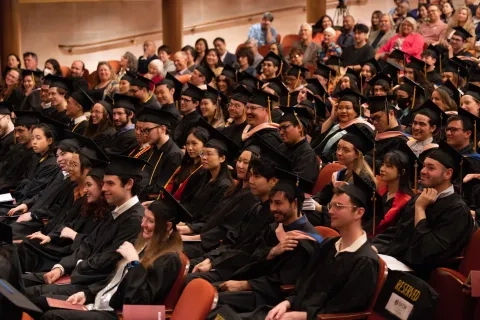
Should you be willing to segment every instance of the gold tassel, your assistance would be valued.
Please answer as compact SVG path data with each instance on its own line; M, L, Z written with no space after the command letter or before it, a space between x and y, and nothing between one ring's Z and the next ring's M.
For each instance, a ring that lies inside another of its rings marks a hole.
M290 91L287 96L287 107L290 107L290 97L291 99L290 95Z
M476 125L477 121L475 118L474 123L474 150L475 152L478 147L477 144L477 127Z
M271 122L272 124L271 108L271 102L270 97L267 97L267 108L268 108L267 110L270 124Z
M416 86L413 87L412 103L411 109L413 109L415 104L416 88Z
M414 169L415 170L414 173L414 193L416 194L418 190L418 164L417 160L415 160Z

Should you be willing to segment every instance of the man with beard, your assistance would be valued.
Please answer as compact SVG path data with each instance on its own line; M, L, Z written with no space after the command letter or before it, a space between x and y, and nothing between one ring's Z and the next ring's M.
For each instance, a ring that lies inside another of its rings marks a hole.
M114 100L113 107L113 119L114 125L117 131L113 137L113 139L111 147L105 149L106 153L118 155L128 155L137 147L137 141L135 133L135 127L132 121L135 110L135 103L137 103L137 99L129 96L119 94L115 94L113 100Z

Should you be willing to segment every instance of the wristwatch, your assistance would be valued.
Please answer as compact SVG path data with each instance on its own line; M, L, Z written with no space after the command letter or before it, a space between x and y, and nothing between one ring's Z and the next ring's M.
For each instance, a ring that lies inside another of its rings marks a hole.
M140 261L139 260L136 260L129 262L126 267L127 267L127 269L133 268L134 267L140 264Z

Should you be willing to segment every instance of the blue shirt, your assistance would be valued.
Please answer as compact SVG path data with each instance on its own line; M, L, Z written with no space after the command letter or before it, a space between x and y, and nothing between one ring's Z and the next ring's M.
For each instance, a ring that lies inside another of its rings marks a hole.
M304 226L308 221L306 215L304 215L292 223L288 225L284 225L284 230L288 232L288 231L297 230L301 231L305 227ZM315 233L306 232L304 233L312 237L319 243L323 242L324 238L317 233Z
M258 41L258 45L259 47L270 43L267 43L266 36L266 30L263 30L260 23L258 23L251 26L248 33L248 38L253 38L257 40ZM271 43L275 43L276 42L277 32L273 27L271 27L271 31L273 39Z

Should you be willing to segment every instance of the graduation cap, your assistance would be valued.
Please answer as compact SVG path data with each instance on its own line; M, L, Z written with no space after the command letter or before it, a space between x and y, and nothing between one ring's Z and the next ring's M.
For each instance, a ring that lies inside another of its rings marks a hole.
M427 68L431 66L427 64L427 63L413 56L410 57L410 62L407 63L405 67L410 68L416 70L422 70L425 76L426 76L427 72Z
M349 197L355 199L365 210L363 221L369 221L370 217L368 208L372 208L372 198L373 192L370 192L372 188L369 186L366 188L364 188L365 184L368 185L366 182L363 183L357 177L357 183L353 183L346 184L341 187L341 190L345 192Z
M209 132L210 138L205 145L206 148L213 148L217 150L222 152L226 157L229 163L235 159L240 151L240 147L233 141L228 137L218 130L212 127L207 121L202 118L201 117L198 121L196 126L204 128Z
M187 83L187 88L180 94L183 96L187 96L197 101L200 101L202 98L204 94L204 90L201 89L194 85L190 83Z
M408 54L398 49L394 49L389 55L388 58L402 61L404 67L406 64L406 59Z
M50 87L54 87L61 88L69 92L73 91L72 90L73 84L71 80L67 78L56 76L50 74L45 77L46 80L50 82Z
M284 64L283 63L282 58L276 54L272 51L269 51L267 55L265 55L264 60L263 58L262 63L266 61L269 61L273 63L275 67L276 66L279 67L279 73L281 73L280 67Z
M460 93L457 88L450 79L447 79L443 85L438 87L437 90L439 89L445 91L448 95L448 96L454 100L458 107L459 104L460 106Z
M471 83L469 83L465 91L464 95L469 95L471 96L478 101L480 101L480 87L475 85Z
M320 118L322 119L326 119L327 109L327 105L321 100L316 99L313 103L314 104L315 116Z
M279 77L274 77L276 78L269 79L267 85L268 88L272 89L276 93L278 97L282 97L287 96L289 95L289 91L288 89Z
M7 301L8 299L10 306L6 307L7 311L2 309L2 314L5 315L3 312L6 312L8 316L16 313L14 311L18 310L18 314L21 315L21 311L31 314L39 315L43 314L42 310L41 310L33 303L6 280L4 279L0 279L0 295L4 297ZM11 314L8 310L11 310Z
M353 124L344 129L348 132L341 138L341 139L350 143L355 146L355 148L365 154L374 148L374 140L372 136L364 131L357 124Z
M135 106L138 102L138 99L134 97L122 94L116 93L113 97L113 109L118 108L123 108L130 111L135 112L136 109Z
M15 113L16 117L14 123L15 127L20 126L31 126L39 123L39 114L38 112L28 111L16 111Z
M351 101L355 101L359 103L359 105L360 105L367 102L367 98L362 95L359 93L349 88L347 88L339 92L339 94L340 98Z
M300 65L297 65L291 64L286 74L290 76L295 76L296 78L296 82L294 87L297 87L299 79L301 77L305 78L306 74L310 71L308 69Z
M237 70L230 65L228 65L228 64L224 66L222 71L221 74L222 75L231 79L236 82L237 82L236 76L237 74Z
M414 193L416 193L418 188L418 181L423 164L408 145L405 141L405 143L401 143L397 145L398 150L391 150L398 154L404 161L410 165L410 178L412 182Z
M84 112L90 111L93 106L95 103L93 99L89 96L87 92L86 92L80 87L79 86L79 91L74 92L69 96L78 103L82 108Z
M346 192L348 195L360 201L364 206L365 210L364 217L363 221L369 222L370 220L372 223L372 229L371 234L375 234L375 228L380 222L383 216L383 198L376 192L376 188L375 184L370 184L355 172L353 170L352 174L353 180L353 185L358 188L353 188ZM358 193L358 189L362 191L363 195ZM347 190L349 189L347 186Z
M153 123L159 125L163 125L169 128L171 128L177 121L176 117L170 112L165 111L159 108L146 106L143 109L140 114L137 115L138 121L144 122L148 122Z
M233 91L231 98L231 100L235 100L240 102L244 104L246 104L252 94L247 88L242 85L238 85Z
M439 128L443 127L443 123L447 120L448 116L445 112L441 109L431 100L427 100L418 108L417 108L413 114L413 118L416 114L422 110L428 110L428 116L433 123L434 124Z
M472 37L472 35L466 30L462 27L460 26L456 26L458 27L453 27L454 31L455 29L454 35L460 36L464 41L465 41Z
M341 67L344 65L343 60L341 57L337 56L330 56L325 62L325 66L334 66ZM332 73L332 76L336 76L337 75ZM334 70L330 68L332 71Z
M13 235L11 226L2 222L0 222L0 243L12 244L12 235Z
M277 168L283 169L289 171L291 170L291 161L282 153L272 146L259 135L255 134L252 140L253 140L252 144L260 147L260 158L266 160L272 164Z
M403 68L396 64L395 64L388 62L387 62L385 67L382 69L382 73L384 73L390 76L391 80L389 81L394 83L392 84L398 84L399 80L399 75L401 70L403 70Z
M127 157L127 156L109 154L110 159L109 163L105 169L105 175L111 175L120 176L124 175L129 176L141 176L141 173L146 165L150 165L148 162L140 158Z
M58 141L62 140L63 134L63 133L67 128L68 130L68 125L64 123L60 122L55 119L49 117L40 112L39 115L39 119L40 123L48 124L50 128L51 127L54 134L54 138L57 142Z
M378 72L376 75L366 82L370 85L373 86L377 84L380 80L384 81L391 87L393 87L393 79L387 74L383 72Z
M469 74L469 72L466 66L460 59L456 60L452 58L453 59L448 60L447 65L444 70L443 72L451 72L463 78L467 78ZM458 85L458 81L456 85L457 87Z
M164 79L156 84L155 86L163 85L167 85L167 87L172 88L175 90L173 96L174 100L177 101L181 98L183 85L178 79L169 72L168 71Z
M411 92L411 108L413 108L415 104L416 99L420 96L425 96L425 90L421 85L406 77L403 77L404 83L404 85L409 86L410 86L411 90L409 93Z
M149 205L148 210L152 211L156 215L160 216L167 221L173 222L172 223L174 230L179 222L192 222L192 215L186 210L184 206L179 203L164 187L161 187L157 200L154 201Z
M307 79L306 80L307 83L306 88L309 90L315 95L320 97L324 100L327 98L328 94L328 93L320 82L317 78L309 78Z
M458 115L462 120L464 129L467 130L471 130L472 132L474 150L477 146L477 133L479 132L480 128L480 118L460 107L459 109L458 107Z
M357 84L359 87L360 85L360 79L358 75L353 69L347 68L345 74L342 76L347 76L350 80L354 80Z
M155 84L153 82L153 81L145 77L144 77L137 73L127 70L126 72L131 78L132 79L131 84L133 86L137 86L141 88L145 88L149 89L151 85Z
M326 79L327 81L328 82L331 78L336 76L337 72L333 69L327 66L327 64L329 65L333 65L331 64L333 63L328 64L330 57L329 60L327 60L326 64L317 64L317 68L314 72L314 74L319 75ZM336 65L336 64L332 64L334 65ZM332 62L334 61L329 61Z
M301 125L304 129L308 128L309 121L313 120L313 118L311 114L307 108L297 107L282 107L278 108L283 112L283 114L280 120L280 124L282 122L289 121L293 124L297 123Z
M204 76L206 80L205 83L208 84L215 78L215 74L214 73L209 66L197 65L195 68L195 70L197 70Z
M242 72L238 74L238 76L239 84L245 86L250 90L255 88L256 89L260 89L263 85L264 83L249 73L245 72Z
M227 102L228 100L228 98L218 90L217 89L207 85L207 89L203 91L204 95L203 95L202 99L208 99L212 100L213 103L222 102L222 104Z
M438 64L440 73L444 72L443 71L443 59L446 57L448 57L448 48L447 48L442 45L434 45L430 44L427 48L428 49L435 53L437 55L436 60L436 64Z
M120 80L123 80L129 82L131 84L133 81L133 77L127 73L125 75L124 74Z
M392 96L372 96L368 98L368 104L370 112L371 115L378 112L383 111L386 113L387 120L387 124L389 124L389 122L388 109L391 108L389 101L394 100Z
M372 58L364 63L363 65L368 65L372 70L372 67L376 71L371 73L377 73L381 71L381 68L378 62L375 58Z
M1 101L0 104L0 115L10 115L13 110L13 104L9 101Z
M109 158L107 156L99 146L90 138L71 131L66 129L64 133L65 140L62 140L62 142L66 140L73 140L78 142L78 148L80 152L90 160L92 161L92 164L100 162L104 164L109 162Z
M274 188L278 191L283 191L300 199L303 201L305 197L304 193L311 194L314 186L314 183L301 177L296 174L292 172L287 171L280 168L275 168L275 176L278 180ZM299 212L301 211L301 208L298 208Z
M269 121L271 122L272 121L271 112L271 106L272 102L278 101L278 97L261 90L255 89L253 89L252 94L252 95L249 99L248 103L249 103L261 106L267 108L267 110L269 117Z
M105 169L108 164L109 163L98 162L94 162L93 164L92 162L92 167L87 174L87 176L90 176L98 178L102 180L103 180L103 178L105 173Z

